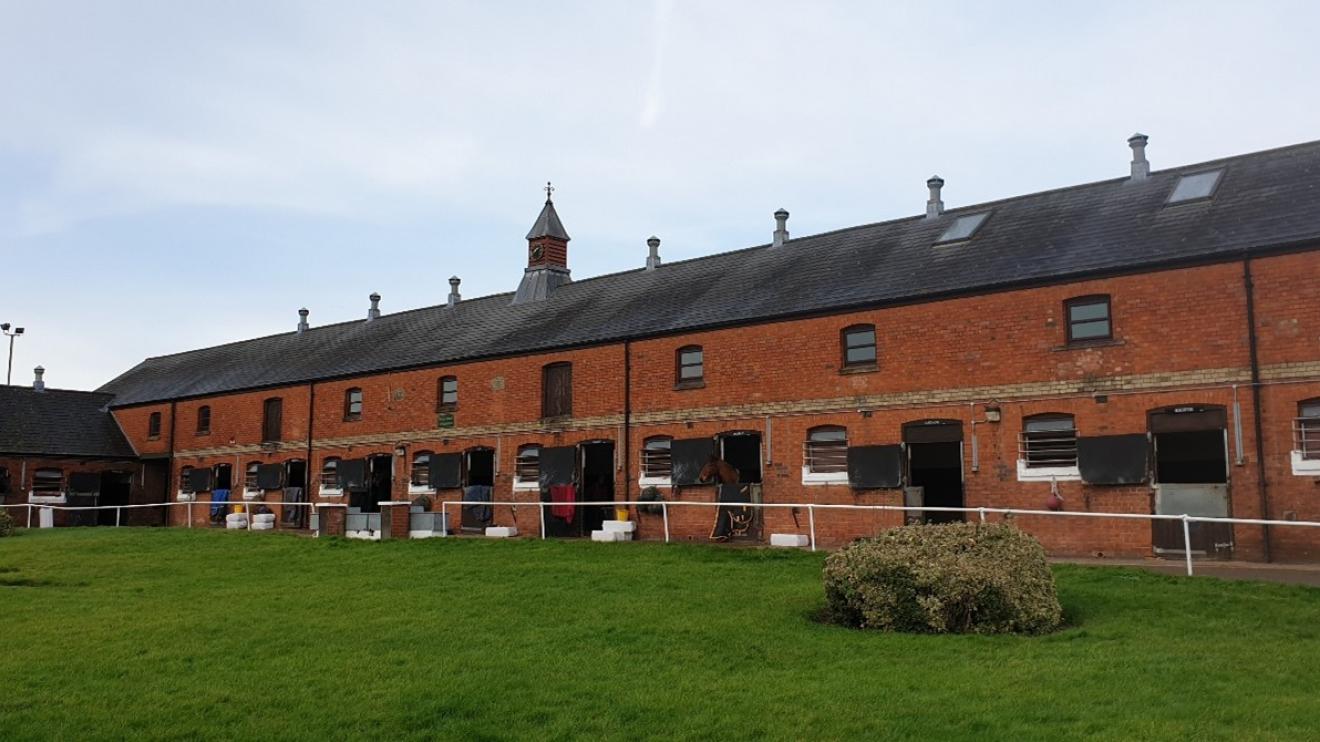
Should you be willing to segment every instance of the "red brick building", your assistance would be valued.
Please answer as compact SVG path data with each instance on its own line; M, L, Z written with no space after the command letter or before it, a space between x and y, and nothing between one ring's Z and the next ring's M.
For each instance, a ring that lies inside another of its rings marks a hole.
M576 499L635 500L653 486L666 501L714 501L716 488L694 478L712 451L739 470L741 497L770 503L1055 508L1073 512L1179 513L1320 521L1320 142L1150 173L1139 135L1127 177L945 211L936 177L923 215L792 239L782 210L768 245L674 263L661 263L655 238L644 269L574 281L570 274L567 232L549 199L527 237L528 266L514 293L461 300L455 278L447 305L382 315L375 294L366 320L292 332L147 360L101 388L138 456L170 462L168 498L221 488L278 501L292 486L316 501L349 504L363 525L382 502L486 496L523 505L449 509L450 529L515 524L522 534L540 534L539 503L554 485L574 484ZM1182 531L1135 520L1025 516L1017 520L1057 553L1182 553ZM1320 556L1320 533L1293 527L1199 525L1193 531L1194 552L1247 559L1313 560ZM820 542L832 546L903 521L901 514L818 509L812 515ZM743 539L763 542L773 533L806 533L808 512L772 508L735 529ZM716 509L674 506L667 513L675 539L707 539L715 525ZM581 535L606 515L580 508L573 521L550 516L549 535ZM636 513L641 538L660 536L660 516ZM961 517L927 510L927 519ZM175 507L174 524L191 517Z

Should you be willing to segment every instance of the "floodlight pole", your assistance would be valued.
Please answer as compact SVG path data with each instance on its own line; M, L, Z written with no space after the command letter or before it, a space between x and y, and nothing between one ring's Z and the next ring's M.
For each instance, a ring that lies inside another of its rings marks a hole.
M11 333L10 323L2 323L0 326L0 331L9 338L8 359L6 381L6 385L12 385L12 368L14 339L25 332L23 327L15 327Z

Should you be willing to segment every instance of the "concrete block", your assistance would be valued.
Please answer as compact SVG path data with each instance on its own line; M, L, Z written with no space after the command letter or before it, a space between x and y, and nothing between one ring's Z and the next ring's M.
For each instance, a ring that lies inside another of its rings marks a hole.
M626 535L622 532L603 530L593 530L591 536L592 541L599 542L613 542L621 540L620 537Z
M807 535L791 534L783 534L777 533L771 535L770 541L770 545L774 547L788 547L799 548L809 546L810 540Z
M517 536L517 527L487 527L485 531L485 536L492 538L509 538Z
M606 520L602 524L603 530L616 532L631 533L636 530L636 525L635 521Z

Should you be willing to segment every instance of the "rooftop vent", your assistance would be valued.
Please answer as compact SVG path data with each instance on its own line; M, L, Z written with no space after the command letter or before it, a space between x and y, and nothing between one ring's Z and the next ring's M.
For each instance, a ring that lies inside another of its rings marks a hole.
M787 210L780 208L773 214L776 221L776 228L773 234L772 246L782 246L789 238L789 233L786 226L787 221L790 215Z
M1166 203L1171 204L1209 199L1213 196L1221 179L1224 170L1221 168L1202 172L1182 175L1170 195Z
M944 204L941 198L941 189L945 182L939 175L934 175L927 180L929 194L926 209L926 214L927 218L933 218L942 214L944 210Z
M34 368L34 379L32 387L34 391L41 392L45 391L45 384L43 378L45 370L41 365Z
M955 220L943 233L936 242L937 245L964 241L969 240L974 236L989 216L989 212L978 213L958 216Z
M374 292L368 296L371 303L368 311L366 320L369 322L380 317L381 311L380 313L379 304L381 297L378 293Z
M461 280L457 275L449 277L449 282L451 289L447 299L447 306L453 307L462 300L459 291Z
M1130 179L1134 181L1144 180L1149 176L1150 168L1145 152L1149 137L1140 133L1134 133L1127 141L1132 150L1132 155Z
M647 241L649 252L646 264L646 270L653 270L661 264L661 259L659 253L659 249L661 242L660 238L653 235Z
M301 334L309 329L308 319L309 311L307 308L302 308L298 310L299 320L297 327L297 333Z

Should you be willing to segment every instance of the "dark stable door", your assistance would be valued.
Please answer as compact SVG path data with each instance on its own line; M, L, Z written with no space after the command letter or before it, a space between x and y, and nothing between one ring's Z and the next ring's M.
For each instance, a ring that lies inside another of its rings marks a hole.
M362 512L379 512L379 502L390 500L392 495L392 456L374 456L369 459L369 484L367 493L361 505Z
M962 474L961 443L957 442L910 443L908 447L910 457L909 470L911 486L923 488L923 505L930 507L964 507ZM953 512L925 511L925 520L931 523L964 521L963 513Z
M1185 514L1213 517L1228 517L1227 457L1225 431L1221 429L1154 432L1155 476L1157 492L1157 514ZM1190 522L1188 530L1191 551L1224 558L1231 557L1234 537L1231 523ZM1159 551L1183 555L1187 546L1180 521L1166 520L1152 520L1152 545Z
M466 501L470 488L479 486L492 487L494 482L494 450L484 449L471 449L464 454L464 483L463 494ZM485 527L492 525L493 515L493 505L465 505L460 508L460 526L463 530L484 532ZM493 492L490 499L494 499Z
M129 504L131 488L131 473L123 472L103 472L100 479L100 492L99 505L125 505ZM116 524L116 510L100 510L98 514L100 525L112 526ZM130 525L130 516L135 515L133 510L121 510L119 523L123 525Z
M583 448L582 485L580 496L583 501L605 502L614 500L614 445L608 442L584 444ZM604 520L613 518L612 506L594 506L579 508L583 515L580 521L582 535L589 535L592 530L602 529Z

